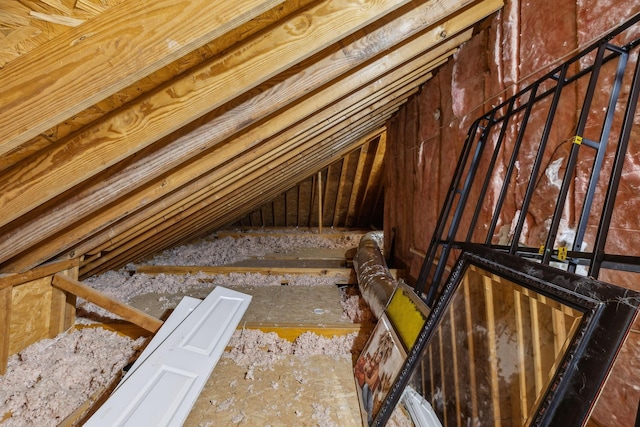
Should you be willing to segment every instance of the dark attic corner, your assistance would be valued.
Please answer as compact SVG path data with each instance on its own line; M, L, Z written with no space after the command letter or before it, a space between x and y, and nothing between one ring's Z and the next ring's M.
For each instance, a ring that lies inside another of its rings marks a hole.
M373 1L249 0L244 1L0 0L0 426L230 425L409 426L637 426L640 407L639 242L639 185L640 4L622 1L462 0Z

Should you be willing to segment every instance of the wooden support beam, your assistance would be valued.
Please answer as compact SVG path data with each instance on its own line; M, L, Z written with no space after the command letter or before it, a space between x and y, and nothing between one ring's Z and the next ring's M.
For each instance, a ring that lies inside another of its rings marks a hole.
M219 217L223 215L218 211L211 213L211 209L237 209L239 203L249 211L259 206L260 202L252 202L245 193L236 190L230 195L237 200L233 204L225 197L218 195L211 196L218 202L213 206L211 200L204 200L197 205L184 212L186 214L175 217L173 222L165 221L162 225L168 231L161 232L156 229L150 230L145 234L140 235L133 241L119 248L102 260L97 260L91 265L83 266L80 273L84 276L94 274L122 265L123 259L141 259L162 248L188 240L193 237L193 230L198 230L199 234L203 232L203 226L210 223L211 228L224 225L224 220L211 223L213 217ZM344 150L352 150L352 142L347 139L340 144L332 146L332 140L325 141L327 147L312 140L311 144L316 146L318 151L329 158L324 163L329 164L344 154ZM282 173L282 179L291 182L296 182L303 178L304 174L308 174L303 167L301 173L299 164L297 168L283 168ZM378 128L389 116L388 114L380 117L379 121L374 120L367 125L370 132ZM252 176L247 176L245 185L255 188L256 183L265 183L264 179ZM344 134L359 135L358 128L346 128ZM262 193L262 197L268 197L270 193L264 194L265 188L256 188L255 191ZM283 191L277 187L269 187L276 191ZM194 218L187 217L186 213L190 213ZM228 194L228 186L224 189ZM296 172L300 176L295 176Z
M23 247L43 240L43 234L56 232L69 224L70 218L76 219L83 214L95 211L96 206L85 202L91 198L107 201L118 197L124 192L136 187L135 179L152 176L145 169L156 172L167 169L166 158L174 158L167 151L159 150L155 155L145 157L143 161L131 164L132 175L124 172L119 178L113 177L107 182L97 183L68 203L58 207L55 212L47 212L37 219L11 232L5 242L12 242L5 248L0 241L0 261L16 251L16 245ZM145 194L139 193L139 199L129 198L113 209L109 219L103 217L94 223L83 222L78 226L84 229L65 234L62 249L76 243L89 233L95 233L96 224L103 226L114 222L114 216L131 212L158 198L202 172L200 167L212 168L211 161L219 164L260 142L266 137L255 130L243 135L243 143L226 144L222 154L218 151L208 159L196 160L197 168L194 163L179 171L180 179L163 180L145 188ZM230 110L207 124L210 129L199 131L200 136L190 134L183 142L180 138L173 146L184 147L188 140L202 140L202 134L211 138L207 144L214 144L229 136L243 123L249 123L281 106L283 94L295 92L294 88L300 86L297 96L308 90L309 81L294 76L271 88L266 89L248 102ZM465 28L476 15L466 18L469 10L465 12L459 18L433 28L413 41L388 54L382 62L371 64L348 78L331 87L332 91L338 91L344 84L350 92L365 83L359 80L361 75L371 79L380 78L380 73L394 63L402 64L415 55L437 44L442 40L443 27L452 35L458 27ZM290 125L300 118L289 112L276 118L281 124L271 121L269 127L261 127L261 131L274 133ZM497 4L492 2L475 5L470 11L488 13ZM60 243L55 242L45 251L44 259L61 250ZM310 100L304 110L299 104L295 109L308 114L318 108ZM330 70L336 69L335 58L329 58L321 62ZM337 94L332 96L327 91L326 105L336 99ZM439 9L433 11L434 18L438 18ZM38 255L34 252L27 255L33 259ZM21 262L20 268L27 267L26 263ZM359 86L350 86L352 80ZM246 117L249 112L256 117ZM314 97L313 102L321 100ZM345 72L347 67L338 71Z
M168 211L172 210L176 213L180 213L189 206L198 201L198 194L204 192L211 193L217 191L221 183L228 179L231 173L236 173L244 171L232 165L227 165L206 179L205 183L212 183L203 188L203 180L198 181L199 189L193 189L193 187L187 187L183 189L186 198L183 203L188 203L190 199L195 201L179 209L169 208L155 215L155 221L153 216L135 226L136 221L133 217L130 224L122 224L121 231L108 230L108 234L102 233L106 236L117 235L117 240L111 239L106 242L114 245L118 240L125 239L131 233L135 233L145 222L150 227L160 227L170 224ZM312 117L299 126L281 135L286 139L294 138L297 133L299 139L305 132L296 129L306 129L306 123L324 123L331 114L337 114L344 108L350 110L358 107L362 108L374 100L378 100L381 106L386 103L383 96L387 92L368 87L327 110L322 117ZM242 158L243 162L257 161L266 153L272 153L285 147L281 140L275 140L259 150L253 150ZM391 88L407 83L404 79L397 80L396 74L400 76L406 72L409 80L421 74L420 68L413 74L401 67L388 76L389 80L396 83L390 84ZM216 157L217 151L202 159L203 164L207 162L212 163L218 161ZM103 245L94 250L97 251L109 249L109 245ZM378 82L390 85L386 78L382 78ZM86 249L78 248L74 253L82 253ZM95 247L95 244L88 243L86 248ZM174 198L178 200L184 197L177 194ZM329 128L331 124L323 124L323 128ZM430 63L427 64L422 72L427 70ZM172 178L169 182L175 182Z
M244 42L240 46L180 77L169 88L163 87L140 100L134 100L131 107L121 115L111 115L72 138L66 143L59 144L29 160L37 166L26 170L11 168L0 175L0 208L5 214L0 217L0 226L8 223L32 209L148 146L154 142L264 82L408 2L404 0L350 2L349 0L325 0L286 19L266 35L262 34ZM178 143L172 155L164 154L164 169L180 155L185 160L198 154L209 144L201 139ZM183 7L170 0L165 0L168 13L176 13L189 26L195 25L193 21L171 10L170 6L177 8ZM187 8L192 13L197 13L198 6ZM166 43L167 34L162 34L162 41ZM215 14L206 19L216 20ZM33 109L29 109L29 115L33 115Z
M325 140L321 137L317 138L307 143L315 148L325 155L329 156L337 152L334 150L347 149L353 149L346 146L351 143L350 141L342 142L336 145L337 136L335 140L330 138ZM209 207L214 201L216 206L220 205L222 201L220 193L216 194L214 193L211 200L203 201L198 204L198 211ZM300 171L300 165L296 165L296 168L292 168L285 160L279 172L283 175L279 178L285 179L285 173L287 177L293 170ZM261 186L265 184L264 177L255 178L253 176L242 180L246 183L250 183L253 187L259 182ZM264 159L264 166L260 167L257 173L262 173L273 169L273 160ZM352 127L342 131L344 135L348 135L355 141L359 135L357 129ZM221 182L222 188L217 191L223 191L226 195L230 190L237 196L243 198L243 196L237 191L237 187L226 187ZM186 217L186 212L192 212L197 207L193 207L183 212L175 219L179 221ZM171 226L175 222L166 220L161 224L156 227L166 229L167 226ZM294 179L288 178L290 183L302 179L302 176ZM380 126L380 123L375 123L368 125L372 128ZM154 230L152 234L156 234L160 230ZM368 120L362 120L368 124ZM232 173L235 171L229 171L226 173ZM224 176L220 179L224 181ZM291 153L287 155L295 155ZM301 172L307 174L309 172ZM246 181L249 179L253 181Z
M123 2L109 9L109 13L100 14L85 24L64 33L27 54L12 61L0 71L0 79L3 83L0 89L0 155L8 153L33 137L202 45L279 4L284 0L240 0L232 2L212 2L205 0L178 2L171 0L158 0L151 3L141 2Z
M187 182L242 154L245 150L253 156L252 148L264 140L317 111L320 106L330 106L301 123L294 132L288 130L288 135L300 134L304 122L308 126L326 122L343 109L347 112L357 108L362 99L380 92L394 82L399 84L409 78L436 66L460 44L471 36L470 31L454 37L433 48L439 41L441 27L428 31L410 43L359 70L356 76L348 76L335 82L329 87L296 105L291 111L287 111L270 120L269 125L251 130L241 135L231 144L225 144L191 162L189 166L177 170L154 185L144 187L116 205L100 212L100 216L90 221L81 221L73 231L58 235L56 240L46 242L37 249L26 254L24 260L12 267L19 270L48 257L77 243L86 235L95 233L109 224L120 215L133 212L175 188L183 187L182 191L192 193L214 181L202 178L185 187ZM35 219L9 232L4 242L0 242L0 260L11 251L27 247L47 235L61 230L71 222L93 211L96 207L85 202L92 199L109 200L132 185L125 167L121 178L96 183L78 194L68 202L58 205L55 212L45 212ZM226 136L224 122L235 120L255 108L267 110L275 101L267 96L255 105L231 110L215 120L223 128L214 137L213 143ZM138 177L143 169L162 159L157 155L132 164L131 169ZM120 231L115 233L113 228L97 236L94 240L127 232L133 227L123 223ZM184 196L176 194L152 208L158 209L176 202ZM87 248L79 248L74 251L74 257L94 248L96 244L86 244ZM416 56L416 51L433 47L428 54ZM347 102L335 103L335 99L351 94ZM398 67L381 76L380 71L397 64ZM131 215L130 223L141 222ZM156 171L160 166L156 165L151 168ZM279 96L275 91L271 97ZM414 61L406 61L414 56Z
M234 273L255 273L272 276L293 275L303 275L324 277L325 276L331 276L344 281L343 284L354 284L356 280L353 269L347 268L310 268L302 267L298 268L288 267L255 267L233 266L166 266L144 265L138 265L134 268L137 274L146 274L150 275L163 274L179 275L201 273L212 275L226 275Z
M277 227L272 231L265 231L263 227L258 228L244 227L239 231L235 230L221 230L216 233L217 238L219 239L227 237L238 238L244 237L248 235L254 237L262 236L275 237L282 237L291 236L292 233L282 232L278 229L281 227ZM349 233L358 234L365 234L370 230L366 229L333 227L330 232L324 232L319 236L331 239L342 237ZM305 229L301 227L296 229L303 233L304 233ZM312 232L311 228L306 231Z
M11 335L10 330L11 323L12 291L12 287L2 287L0 290L0 375L4 375L6 372L8 359L9 357L10 339Z
M211 230L225 225L228 220L225 216L240 208L249 210L253 209L261 204L260 200L268 199L276 194L279 188L274 186L260 189L261 193L256 193L250 186L227 196L215 205L216 211L209 210L198 215L201 219L188 225L190 218L182 221L186 224L182 227L191 227L191 234L186 234L177 243L182 243ZM364 123L347 129L344 133L352 132L355 136L351 139L341 139L337 136L331 147L331 143L325 147L318 148L323 152L315 155L307 166L312 168L317 167L322 168L335 161L353 149L353 145L362 132L372 132L377 134L380 128L392 113L386 113L377 118L372 118ZM309 173L305 167L298 164L295 168L287 168L281 170L283 180L287 179L292 183L300 180ZM281 185L287 185L286 181L282 181ZM301 153L306 157L309 153ZM285 169L287 173L285 177Z
M365 223L370 224L372 215L374 210L374 205L376 201L377 194L370 194L370 188L379 188L383 180L383 165L386 148L386 133L380 136L376 149L373 155L374 157L370 171L367 177L367 184L364 188L364 192L361 203L358 210L358 218L356 218L356 223L360 224ZM365 220L361 217L365 215L367 219Z
M224 193L237 191L235 186L228 187L227 182L233 178L241 178L246 183L250 183L256 188L257 183L275 185L272 181L265 178L257 178L253 175L248 175L248 168L258 168L258 173L274 170L277 164L286 164L289 159L297 156L296 151L284 150L282 142L278 139L273 141L274 146L260 147L265 153L256 150L253 154L257 156L255 162L249 163L249 159L243 159L246 163L241 169L229 164L229 170L216 170L218 177L215 181L215 188L210 189L209 193L213 194L214 199L218 200ZM353 118L349 120L345 120L340 126L335 125L331 128L309 140L305 141L302 147L312 148L316 150L321 150L325 155L333 152L327 150L333 142L330 136L336 132L341 130L352 138L357 138L357 133L353 134L343 128L357 119ZM166 217L162 224L158 224L155 229L166 229L174 223ZM95 265L115 257L115 253L103 256L101 260L96 260ZM193 207L187 210L182 211L176 220L181 220L187 213L196 209ZM210 205L213 201L198 203L198 211ZM366 110L357 117L360 121L366 121ZM388 105L389 99L383 99L378 101L378 105ZM284 175L280 175L279 180L284 180ZM86 274L86 265L81 274ZM281 155L278 150L284 151ZM285 134L280 136L285 139ZM296 182L289 179L288 182ZM288 170L281 173L291 172Z
M345 225L349 226L354 224L355 222L354 218L356 213L356 207L359 200L358 196L361 189L361 185L360 184L363 176L364 160L368 154L369 146L362 146L359 151L359 160L357 163L357 167L353 182L351 194L350 194L346 220Z
M323 211L323 199L322 188L323 190L322 181L322 173L320 170L317 174L317 182L318 204L318 233L322 233Z
M114 299L76 280L60 274L56 274L53 279L53 286L71 293L99 306L151 332L155 332L163 325L162 321L147 314L142 311Z
M71 259L58 261L54 261L28 271L28 272L17 274L9 274L0 276L0 289L9 288L15 285L39 279L66 270L78 268L80 262L78 258Z
M82 266L80 273L84 277L99 273L121 265L124 259L134 260L141 259L157 251L159 247L167 247L190 239L194 229L201 227L203 223L211 222L209 216L197 223L193 218L189 218L185 215L188 213L199 218L205 215L204 211L198 216L198 209L210 211L210 201L206 200L190 209L183 215L172 217L170 223L170 230L164 228L167 224L163 222L163 229L151 229L139 235L129 242L120 246L107 256L102 259L97 259L89 265ZM245 198L244 203L248 206L247 211L254 209L261 204ZM213 223L212 228L223 225L219 223ZM220 202L227 201L225 196ZM299 180L303 177L295 177Z

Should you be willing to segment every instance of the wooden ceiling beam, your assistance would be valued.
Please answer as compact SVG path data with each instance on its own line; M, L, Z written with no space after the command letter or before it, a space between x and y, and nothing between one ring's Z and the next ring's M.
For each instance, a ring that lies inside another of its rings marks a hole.
M128 238L109 247L105 247L100 257L92 261L83 271L107 263L122 256L122 252L143 244L151 244L155 241L153 237L161 233L165 233L187 217L206 209L227 193L234 191L233 180L241 179L248 184L255 184L254 177L244 178L252 169L262 172L272 170L278 157L272 158L282 152L285 158L280 158L280 162L287 162L296 157L295 153L282 149L283 139L277 139L272 146L264 147L264 152L256 153L253 162L246 162L241 168L234 164L229 164L225 167L215 171L214 183L202 197L208 197L187 208L180 209L174 216L165 216L150 227L136 230L137 232ZM314 147L319 150L326 150L330 148L331 139L326 139L326 135L322 135L306 143L308 147ZM388 99L379 100L379 105L388 105ZM270 181L262 181L263 184ZM333 133L325 130L328 134Z
M346 116L341 123L324 120L320 117L312 117L308 120L316 125L309 128L307 122L299 126L306 131L299 134L297 129L293 129L268 142L265 146L260 147L243 157L241 167L233 163L224 165L221 169L213 171L208 180L213 184L204 190L204 196L199 196L200 192L187 193L189 198L198 197L198 200L211 194L216 194L232 179L243 174L252 167L259 165L266 167L270 165L282 155L289 156L288 159L294 159L300 155L295 152L310 144L315 144L320 133L325 139L349 124L349 119L353 121L369 114L375 109L388 105L398 93L380 99L377 93L365 104L349 99L341 101L348 105L352 102L356 105L360 105L360 110L355 112L353 116ZM410 91L413 87L422 83L429 76L423 76L410 86L401 86L399 91ZM155 224L166 221L170 214L166 213ZM175 211L180 214L186 205ZM100 248L100 250L110 250L109 246ZM336 106L336 110L340 111L341 106ZM309 143L309 138L314 138L313 142ZM128 230L135 231L134 227Z
M95 210L100 206L139 186L143 182L174 166L178 161L176 156L180 157L180 161L184 161L195 153L201 153L205 146L212 146L229 137L238 129L256 121L258 117L269 114L282 106L286 97L289 102L310 90L314 83L314 72L307 81L304 77L310 71L303 69L281 83L262 91L253 98L211 120L196 131L179 138L168 147L159 150L141 160L122 170L120 174L90 187L85 192L74 197L75 203L69 207L75 217L79 216L84 212ZM410 43L390 52L375 67L369 66L360 71L373 74L370 78L376 78L384 70L406 61L417 54L441 42L446 27L450 32L467 27L476 21L467 21L469 11L465 10L461 15L431 29ZM323 83L328 75L340 74L351 70L354 61L361 59L352 57L351 62L331 55L319 61L321 65L313 64L314 68L326 68L317 84ZM45 221L36 228L31 223L27 228L41 232L57 227L59 229L71 217L61 205L53 212L48 212L41 216ZM368 43L372 44L383 35L381 29L373 33L374 37L367 37L352 44L351 51ZM419 18L413 12L392 21L397 24L405 24ZM490 9L485 3L480 3L470 9L488 13ZM436 8L433 18L436 19L445 13ZM32 236L28 234L27 238L41 240L43 236ZM162 194L166 194L163 183L159 190ZM359 74L350 78L361 82ZM18 234L17 227L13 227L12 234ZM0 247L0 262L4 259ZM430 9L418 8L418 12ZM375 44L368 49L375 50ZM92 199L100 202L91 203ZM389 24L381 28L387 29ZM133 143L127 139L127 144ZM57 215L57 219L50 216ZM152 198L144 200L156 200Z
M174 217L167 219L157 226L123 245L108 250L105 255L84 266L81 270L81 274L91 274L120 265L122 259L132 259L142 256L148 252L144 247L154 247L161 239L171 239L171 235L182 232L182 227L190 227L190 217L199 218L214 209L235 210L235 205L231 206L225 198L230 196L237 200L245 200L246 194L238 191L237 182L233 185L229 183L221 185L219 192L211 192L210 200L206 200ZM255 174L273 173L273 160L266 166L262 166L253 172L243 171L236 176L252 191L264 192L263 186L271 187L276 184L272 178ZM309 141L309 147L322 155L332 154L337 147L342 147L343 142L336 142L331 139L319 138ZM368 115L352 126L342 130L341 135L346 135L346 138L353 138L358 135L357 126L363 126L362 121L367 126L379 126L380 123L369 124ZM283 173L302 169L303 173L308 173L305 167L297 163L293 163L291 167L286 166L289 159L279 159L283 162L278 167ZM303 154L305 158L312 156L308 153ZM405 102L405 99L399 99L397 103ZM385 120L391 114L386 111ZM398 107L392 104L391 109ZM212 215L219 215L218 211ZM200 227L200 223L193 227Z
M273 118L268 126L242 134L233 144L225 144L182 169L172 173L156 185L134 193L135 197L131 197L101 212L100 216L90 220L80 222L77 227L42 245L36 250L30 251L28 258L9 268L21 269L38 263L76 244L90 235L96 236L92 241L106 241L132 228L132 224L147 220L134 218L144 215L158 215L158 212L176 203L182 196L170 195L167 200L161 199L162 194L179 187L209 170L241 154L244 150L252 148L266 137L289 126L299 118L298 113L303 117L311 114L314 108L327 104L347 91L357 89L361 83L373 80L372 84L360 89L361 93L374 93L389 84L389 80L396 81L412 73L411 69L438 65L438 55L448 55L451 50L470 37L470 30L449 40L411 62L405 62L415 54L415 46L410 44L384 58L384 63L388 66L395 64L405 64L382 77L379 71L386 69L376 61L362 69L354 77L338 81L315 96L304 100L291 111L287 111ZM25 248L41 239L45 235L62 230L64 225L81 218L88 209L83 200L93 196L103 200L109 196L92 185L84 192L77 195L78 202L58 205L55 212L46 212L38 218L9 233L6 240L0 243L0 259L3 253L10 253L21 247ZM117 221L117 215L134 212L147 201L159 199L158 203L150 206L156 213L141 212L137 215L130 215L131 220L121 226L115 225L103 232L99 230ZM414 41L424 48L432 47L423 40L428 37L432 44L439 39L432 29ZM182 189L191 194L212 181L199 179ZM97 243L91 248L92 243L73 250L74 254L85 254L102 243ZM332 115L339 113L341 108L351 108L347 102L334 106ZM311 121L319 122L328 119L316 116Z
M6 65L0 72L0 79L3 83L0 89L0 156L7 153L44 131L158 69L281 3L284 0L239 0L232 2L214 2L203 0L177 2L172 0L157 0L153 2L124 2L78 27L70 30Z
M180 74L214 57L271 26L285 17L310 4L313 0L285 0L282 4L241 25L173 62L97 103L23 144L17 149L0 157L0 171L17 163L28 156L49 146L92 122L96 121L135 99L153 91L159 86L165 84ZM0 52L2 51L2 44L4 40L0 39ZM0 65L2 60L0 53Z
M212 180L214 184L193 203L189 207L185 206L173 215L181 218L190 212L201 210L214 201L227 191L234 191L233 187L229 187L234 180L243 179L242 177L255 170L268 171L283 162L290 162L299 155L293 150L288 150L283 146L292 142L285 143L286 135L272 141L268 146L262 147L260 151L253 153L253 158L245 158L243 165L229 164L222 168L213 172ZM298 143L299 150L306 148L325 148L332 135L341 130L350 123L346 119L343 126L323 127L323 133L318 134L312 139L301 139L292 143ZM166 228L172 224L172 216L164 215L161 220L154 223L152 228ZM100 249L105 251L110 252L123 243L121 241ZM377 107L389 104L391 98L378 101ZM356 120L363 120L368 112L364 111ZM136 228L132 237L135 238L136 232L145 231ZM251 182L250 178L247 182Z
M138 236L136 244L129 244L113 253L109 253L103 260L99 258L90 263L85 264L81 269L80 273L82 277L86 277L119 267L127 260L133 260L144 259L156 252L158 247L167 247L179 244L183 241L191 239L196 234L202 234L202 224L210 224L214 227L223 225L219 222L211 223L211 218L204 215L204 210L194 212L195 218L181 218L181 221L173 223L168 230L151 230L144 236ZM251 199L240 203L248 203L251 211L258 207L260 202L253 203ZM303 179L302 173L292 179L298 180ZM381 123L367 125L372 129ZM218 215L214 210L213 214L209 211L209 215ZM228 196L238 197L234 193ZM344 154L340 153L337 157Z
M380 188L383 178L383 166L386 149L386 134L382 134L376 149L372 166L367 178L367 183L364 187L364 192L361 204L357 211L358 215L356 219L356 223L362 224L362 216L364 215L369 219L374 211L374 206L378 196L378 194L371 194L371 189ZM370 219L365 222L369 223Z
M174 244L180 244L188 241L211 230L225 225L231 221L229 214L236 215L235 211L242 207L243 211L248 212L258 207L265 198L274 197L280 188L273 186L266 186L258 193L251 182L245 184L247 192L237 191L229 194L214 207L196 213L194 218L183 219L183 224L175 229L171 229L169 235L158 235L158 239L164 239L175 233L181 233L180 238L169 243L165 242L162 246L167 247ZM343 132L336 143L329 149L319 150L315 155L304 153L314 159L326 159L321 163L317 164L316 168L322 169L350 151L358 142L363 134L370 134L360 140L367 140L374 134L380 133L379 129L391 115L389 111L385 115L381 115L370 121L365 119ZM283 181L282 187L288 186L290 182L296 182L303 179L308 170L296 163L292 168L287 169L289 178Z
M274 76L333 44L409 1L405 0L350 2L346 0L326 0L289 17L266 34L261 34L248 40L221 56L199 66L177 79L170 85L134 101L122 113L110 115L69 140L63 140L31 159L31 164L39 166L24 170L19 167L9 169L0 174L0 226L9 223L34 208L98 173L238 96L249 91ZM160 171L179 158L197 155L202 149L194 140L180 142L171 155L163 154L164 160ZM208 146L206 139L199 144ZM143 172L135 176L146 176Z

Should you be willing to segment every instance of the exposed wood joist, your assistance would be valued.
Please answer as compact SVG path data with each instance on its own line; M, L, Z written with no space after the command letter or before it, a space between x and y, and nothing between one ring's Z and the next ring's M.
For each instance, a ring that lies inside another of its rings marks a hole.
M81 93L90 78L78 82L80 100L63 100L82 110L67 123L54 123L55 128L9 150L0 167L0 273L21 273L52 259L83 257L80 274L89 275L122 265L236 221L286 226L343 226L347 224L369 224L382 195L381 173L385 147L384 128L385 122L471 34L470 27L503 5L499 0L366 1L358 4L337 0L311 3L306 0L284 0L283 4L244 24L240 21L220 30L215 42L195 50L195 43L182 58L159 54L168 62L154 74L126 82L127 87L106 86L98 96L103 106ZM61 34L97 27L118 5L102 10L80 11L77 1L70 16L88 21ZM54 3L32 10L46 14L66 13ZM35 61L29 52L4 67L10 69L23 62ZM79 49L98 41L94 36L82 40ZM46 107L35 125L42 126L48 115ZM269 9L279 1L254 6Z
M1 226L118 162L238 96L249 91L265 81L356 31L367 24L399 7L409 0L400 0L381 2L370 1L366 6L344 0L327 0L290 17L269 32L250 39L237 48L201 66L150 95L133 102L126 112L108 117L63 144L58 144L32 161L38 166L27 171L10 169L0 175L0 208L7 214L0 217ZM175 156L185 151L195 155L200 151L196 144L188 144L168 159L175 160ZM181 4L166 0L177 8Z
M302 116L311 114L316 109L371 81L371 85L364 89L374 93L389 82L379 83L376 79L382 78L380 73L389 68L400 66L389 79L400 81L404 74L411 73L412 67L423 68L470 37L468 32L441 43L443 30L453 34L469 26L478 15L489 12L496 2L480 3L453 19L436 26L385 56L360 69L356 75L349 75L312 97L295 106L293 110L279 115L270 121L270 126L251 130L241 135L231 144L227 144L173 174L182 176L162 179L151 188L145 187L143 192L111 209L121 213L129 213L145 201L157 199L170 190L197 176L197 174L238 155L258 143L266 136L280 131ZM115 178L98 182L77 195L68 202L58 206L54 213L46 212L24 226L9 232L4 243L0 242L0 259L4 258L3 254L25 247L32 241L37 241L45 236L63 229L65 225L81 216L85 212L97 209L97 203L87 204L90 195L99 200L108 201L130 188L132 177L145 176L138 171L142 166L137 164L144 162L146 167L161 170L148 155L141 160L132 164L129 175L125 171L115 185L109 185ZM233 109L212 121L219 126L211 126L211 133L216 129L222 132L221 126L231 120L241 120L248 112L254 112L260 106L264 106L265 114L271 108L279 92L275 90L268 96L262 96L263 101L248 108ZM114 214L108 216L104 214L93 223L98 227L104 227L114 221ZM71 244L82 235L77 229L65 234L64 238ZM88 227L89 223L83 222L80 226L94 234L97 229ZM335 110L355 107L341 103ZM27 229L39 231L25 236L22 231ZM165 151L161 150L154 158L162 159ZM405 66L401 65L417 55L416 59ZM12 235L22 235L21 239L12 239ZM218 133L217 140L227 135ZM33 259L36 263L47 258ZM423 52L430 49L429 53L419 56ZM32 253L29 257L35 257L38 253ZM328 119L314 118L315 121ZM50 254L50 249L42 252ZM28 266L22 264L18 269Z
M234 179L239 179L247 185L254 188L258 188L262 185L276 185L274 179L267 180L263 177L255 177L255 171L261 174L268 173L279 165L283 168L287 168L287 163L300 156L309 159L306 153L295 151L304 148L320 151L325 150L331 139L332 134L342 129L350 123L346 119L344 122L333 126L324 125L320 122L322 132L313 134L315 137L311 139L289 139L286 134L272 140L266 145L260 147L252 152L255 160L244 158L244 165L239 168L231 164L214 171L215 176L212 180L212 186L207 192L208 198L202 201L188 209L179 212L175 219L164 217L162 221L156 224L153 229L175 227L174 221L181 221L191 212L199 212L213 205L224 203L215 201L222 199L224 194L231 193L244 194L237 189ZM390 98L376 101L378 106L388 106ZM366 110L357 118L361 121L366 121ZM284 181L288 186L287 175L282 175L277 181ZM297 143L296 150L292 150L286 145ZM114 248L105 248L110 253ZM277 157L279 153L283 153L281 157ZM295 133L295 128L291 131Z
M346 284L355 284L355 273L352 268L309 268L267 267L223 266L158 266L138 265L135 267L136 273L145 274L171 274L175 275L194 274L200 272L211 275L216 274L247 273L257 273L265 275L274 275L278 276L287 275L331 276L341 280Z
M251 174L245 170L235 173L237 181L232 185L226 182L221 182L219 191L213 191L208 197L190 208L183 211L178 215L166 219L152 228L108 250L99 258L81 268L81 275L90 275L91 270L106 263L111 268L115 265L120 265L123 258L140 259L152 253L149 248L162 246L167 247L194 236L203 232L203 226L214 216L224 217L223 212L238 212L238 206L243 205L252 210L258 207L252 200L249 194L245 194L239 186L248 187L252 193L258 193L258 197L264 193L264 188L273 188L274 183L264 179L263 174L272 168L271 164L254 166L254 170ZM290 179L293 183L306 177L297 175L291 178L291 174L299 170L287 167L287 159L281 160L280 169L283 174L283 179ZM308 144L315 147L317 151L324 151L326 155L334 152L326 150L332 140L322 142L314 140ZM274 197L283 190L279 188L268 194L269 197ZM234 171L230 171L226 174L221 172L221 181ZM385 120L370 125L380 127ZM225 223L215 223L216 226L221 226ZM105 271L103 266L99 271Z
M190 211L190 216L184 215L174 221L166 221L123 247L115 249L89 265L85 265L81 270L82 275L94 274L121 264L123 259L139 259L150 255L157 246L166 247L189 240L211 229L225 225L225 212L238 212L238 207L242 206L249 211L258 207L263 197L274 197L284 190L263 178L264 171L272 169L270 165L259 169L250 175L246 175L230 189L228 185L223 188L224 195L216 194L214 198L217 203L208 200ZM383 111L377 116L366 118L352 124L331 138L312 140L310 152L304 152L300 154L317 168L321 169L352 149L352 145L361 134L372 132L377 136L379 129L395 110L397 106L391 105L388 111ZM307 173L302 165L285 161L278 168L283 178L283 186L288 185L287 181L296 182L304 178ZM98 270L91 270L107 261L112 261ZM267 193L264 188L272 188ZM213 220L219 218L218 222Z
M7 65L0 73L3 83L0 89L0 155L6 154L39 133L167 64L282 2L284 0L242 0L227 2L157 0L152 3L138 2L125 2L110 9L109 13L100 15L86 24L67 32ZM37 106L38 114L34 116L33 111Z

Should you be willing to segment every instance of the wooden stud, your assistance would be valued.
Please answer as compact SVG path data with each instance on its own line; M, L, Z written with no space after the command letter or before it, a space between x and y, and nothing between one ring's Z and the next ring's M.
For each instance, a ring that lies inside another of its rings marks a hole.
M5 287L0 289L0 375L4 375L6 372L8 359L10 354L9 350L10 344L11 307L12 307L12 287Z
M323 189L322 184L322 174L320 170L317 174L317 188L318 210L318 233L322 233L323 213L323 207L322 202L323 204L322 189Z
M78 296L107 310L151 332L156 332L162 325L162 321L147 314L142 311L114 299L82 283L60 274L56 274L53 279L53 285L58 288Z

